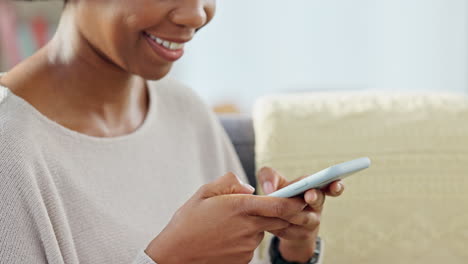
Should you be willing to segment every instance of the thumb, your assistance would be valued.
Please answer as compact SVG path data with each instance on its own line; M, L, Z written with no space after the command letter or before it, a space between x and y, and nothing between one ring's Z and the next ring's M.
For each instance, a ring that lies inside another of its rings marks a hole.
M262 167L259 172L258 174L258 178L259 186L262 186L264 194L269 194L277 190L278 188L281 177L275 170L269 167Z
M233 194L251 194L256 190L250 184L243 183L234 173L230 172L212 182L207 184L200 188L200 192L203 198L209 198L215 196Z

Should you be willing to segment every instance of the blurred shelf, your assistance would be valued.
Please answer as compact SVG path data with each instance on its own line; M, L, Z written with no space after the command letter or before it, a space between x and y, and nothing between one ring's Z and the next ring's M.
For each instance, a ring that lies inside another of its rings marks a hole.
M63 0L29 2L27 1L7 1L1 0L0 5L4 12L4 24L0 26L0 42L0 72L7 70L20 60L31 55L34 51L38 49L44 41L39 41L39 39L49 39L54 32L60 18L63 7ZM14 13L7 13L12 9Z
M20 1L14 1L13 5L14 5L17 12L18 20L27 20L32 18L38 15L42 16L47 19L51 23L57 23L60 17L63 6L63 1L56 0L54 1L38 1L34 2Z

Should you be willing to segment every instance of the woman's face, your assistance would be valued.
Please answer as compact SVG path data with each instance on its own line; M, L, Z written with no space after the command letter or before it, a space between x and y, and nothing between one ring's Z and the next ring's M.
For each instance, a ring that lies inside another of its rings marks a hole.
M75 6L76 21L80 35L102 57L112 64L116 65L124 71L141 76L146 79L160 79L168 73L174 61L178 60L184 54L184 44L192 39L196 31L208 23L214 17L216 0L72 0L67 4Z

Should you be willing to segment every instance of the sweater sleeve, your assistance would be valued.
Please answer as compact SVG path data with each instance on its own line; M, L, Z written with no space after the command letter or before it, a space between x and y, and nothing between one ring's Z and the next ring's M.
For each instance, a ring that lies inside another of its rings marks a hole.
M18 263L53 264L61 264L68 263L75 264L79 263L78 258L70 246L59 245L61 244L56 238L62 231L53 227L50 221L46 216L40 195L40 190L26 183L24 178L29 178L27 172L4 164L0 168L0 262L13 264ZM136 256L132 264L157 264L141 249Z
M0 162L0 263L6 263L13 264L17 263L54 264L76 264L80 263L71 234L68 229L66 219L58 219L59 215L65 215L60 208L60 199L55 199L53 183L45 180L47 174L37 162L25 162L29 159L23 154L34 148L26 149L22 144L18 144L7 135L0 133ZM134 259L133 264L156 264L141 250Z
M23 134L24 130L20 129L11 129L9 125L12 123L24 121L19 118L10 117L9 114L14 108L6 103L7 90L0 86L0 263L36 263L40 264L53 263L58 263L51 254L48 255L45 248L49 240L42 234L47 228L40 228L43 221L39 216L42 208L37 198L39 191L34 187L32 168L26 164L24 154L32 152L32 150L27 148L27 140ZM18 144L19 140L23 144Z
M233 145L233 144L224 128L221 123L217 115L212 111L206 107L206 111L209 118L208 119L209 125L213 135L214 143L218 148L222 170L218 176L222 176L224 173L231 172L238 176L241 181L245 183L249 183L248 179Z
M145 252L144 250L140 250L137 255L137 256L133 262L132 264L158 264L152 260Z
M5 164L0 166L0 258L2 263L61 263L58 261L52 261L53 255L47 255L45 247L50 241L43 236L38 228L37 210L40 210L31 199L31 189L27 188L17 170Z

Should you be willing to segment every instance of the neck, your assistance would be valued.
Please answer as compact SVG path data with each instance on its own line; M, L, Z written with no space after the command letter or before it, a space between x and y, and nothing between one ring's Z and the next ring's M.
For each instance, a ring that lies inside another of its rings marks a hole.
M107 105L126 106L136 93L140 93L144 92L144 80L140 77L131 74L112 62L92 46L79 31L74 21L73 6L69 5L64 11L57 31L54 37L44 50L44 53L47 57L47 64L58 77L57 82L64 82L60 85L60 89L64 89L69 94L86 99L90 106Z
M1 81L14 92L28 101L45 115L67 127L88 134L96 136L113 136L128 133L136 129L143 121L148 109L149 96L147 92L145 79L129 73L113 63L93 48L79 32L73 22L73 15L71 11L66 9L63 14L59 27L53 39L42 49L9 72Z

